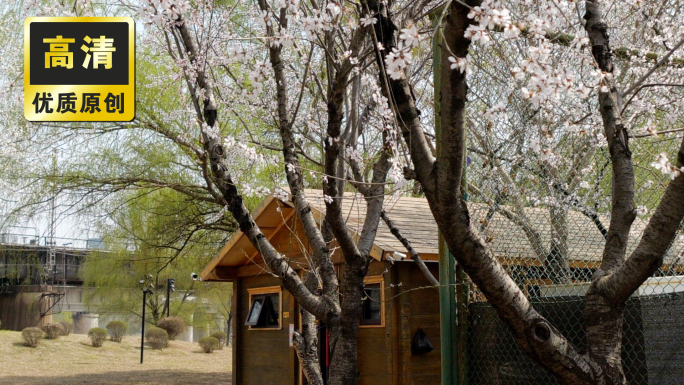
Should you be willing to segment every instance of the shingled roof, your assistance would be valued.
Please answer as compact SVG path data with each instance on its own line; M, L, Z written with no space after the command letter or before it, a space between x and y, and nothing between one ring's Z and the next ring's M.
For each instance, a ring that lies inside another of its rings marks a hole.
M480 203L468 203L473 226L485 224L483 234L494 253L505 265L519 264L530 265L540 265L533 248L521 227L512 222L497 211L484 223L490 206ZM437 227L426 199L402 196L395 201L387 197L384 206L388 215L425 261L438 260L438 244ZM570 267L596 267L600 262L605 241L602 235L590 218L576 211L569 211L567 215L568 255ZM203 279L211 279L213 269L217 266L237 267L260 262L257 252L242 233L238 231L221 251L207 266L202 273ZM253 213L256 222L269 239L280 231L291 231L284 223L294 215L293 203L268 196ZM346 193L342 199L342 209L346 216L349 229L357 235L361 232L366 210L366 202L361 194ZM406 250L381 220L371 256L379 260L392 256L395 252L406 254ZM544 248L550 247L551 221L548 207L526 207L523 212L540 235ZM321 190L305 190L316 220L321 223L326 212ZM640 240L647 221L637 217L632 228L628 245L628 253L634 249ZM665 259L666 264L678 263L679 256L684 250L684 241L681 236L668 252ZM608 215L599 215L601 222L608 228L609 219Z

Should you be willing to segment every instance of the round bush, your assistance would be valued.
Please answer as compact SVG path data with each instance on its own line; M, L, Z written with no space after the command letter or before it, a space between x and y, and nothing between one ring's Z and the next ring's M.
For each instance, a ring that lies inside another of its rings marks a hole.
M211 353L216 349L217 349L219 345L219 341L217 338L213 337L204 337L199 340L199 344L202 348L205 353Z
M46 340L47 339L56 339L63 335L65 335L65 331L63 326L61 324L57 323L48 323L42 327L43 332L44 331Z
M219 342L217 349L222 350L225 345L227 341L227 334L221 331L216 331L218 332L214 332L211 336L217 339Z
M64 334L63 335L67 336L71 334L73 330L73 323L66 321L61 321L60 323L62 326L64 330Z
M118 321L111 321L105 326L110 336L112 341L120 343L127 330L127 326L124 322Z
M169 340L175 340L177 336L183 333L186 329L186 324L184 320L179 317L174 316L161 319L157 323L157 327L165 330L168 334Z
M88 335L91 340L92 346L95 347L101 347L106 339L107 335L107 331L106 330L102 328L97 327L89 330Z
M146 331L145 335L145 339L149 342L153 349L162 349L167 347L169 338L168 337L168 333L163 329L157 327L153 327Z
M36 347L39 345L40 341L43 337L44 333L40 328L34 327L29 327L22 330L22 337L24 342L23 345L30 347Z

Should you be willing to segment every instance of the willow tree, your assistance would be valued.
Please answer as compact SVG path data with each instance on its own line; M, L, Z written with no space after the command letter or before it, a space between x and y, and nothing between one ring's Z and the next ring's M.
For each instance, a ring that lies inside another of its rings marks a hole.
M201 271L209 255L213 255L226 241L225 233L204 229L198 226L197 216L203 216L202 208L186 196L172 190L153 191L142 189L121 194L111 207L117 207L98 224L97 232L103 235L103 249L92 251L83 261L79 269L86 295L84 299L88 307L102 316L127 319L139 325L143 295L140 281L153 285L153 293L148 295L145 305L147 317L146 321L154 325L168 314L184 318L193 326L211 326L225 328L225 321L231 317L230 306L232 294L232 286L194 281L190 273ZM175 279L175 290L167 300L168 279ZM217 326L211 314L225 320Z

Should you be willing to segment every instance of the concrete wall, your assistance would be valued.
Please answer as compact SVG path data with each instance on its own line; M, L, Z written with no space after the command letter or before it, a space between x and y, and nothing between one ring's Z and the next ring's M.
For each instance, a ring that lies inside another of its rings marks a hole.
M27 327L40 327L52 321L52 315L47 315L41 318L41 310L48 310L50 303L48 297L42 297L43 291L41 291L39 286L8 286L0 295L0 319L2 322L2 329L9 330L20 331Z

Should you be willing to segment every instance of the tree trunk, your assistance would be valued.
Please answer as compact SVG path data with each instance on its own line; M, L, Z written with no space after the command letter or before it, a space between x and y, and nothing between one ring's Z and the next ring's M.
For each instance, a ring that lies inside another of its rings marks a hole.
M623 370L621 358L624 303L616 303L601 295L597 289L594 281L586 296L585 317L587 336L587 355L603 370L603 379L606 385L626 385L627 381Z
M299 333L295 333L293 337L293 345L303 371L309 385L323 385L324 383L320 365L318 350L319 344L315 316L300 306L300 310L302 329ZM304 283L311 292L315 292L318 285L318 280L315 274L310 270L307 274ZM322 233L326 240L332 238L324 225Z
M585 315L587 335L587 354L603 371L602 379L608 384L626 384L621 358L624 301L616 298L600 288L603 278L610 275L624 262L631 226L636 216L634 205L634 174L628 142L628 133L621 120L617 88L612 79L613 70L612 55L606 23L602 19L599 0L588 0L586 4L585 27L592 45L592 53L601 71L607 74L602 84L607 91L599 91L599 105L610 153L613 173L612 180L612 198L611 219L601 264L592 277L592 283L586 297Z
M364 296L363 287L363 280L368 268L369 258L364 258L362 263L346 265L341 285L341 313L339 319L330 323L331 358L330 375L328 385L344 385L355 384L358 378L357 363L357 352L359 325L362 309L360 305Z
M318 341L315 317L311 313L300 307L300 312L302 319L302 328L301 333L295 333L293 337L293 344L305 376L309 385L323 385L323 378L320 368L320 364L318 356Z

